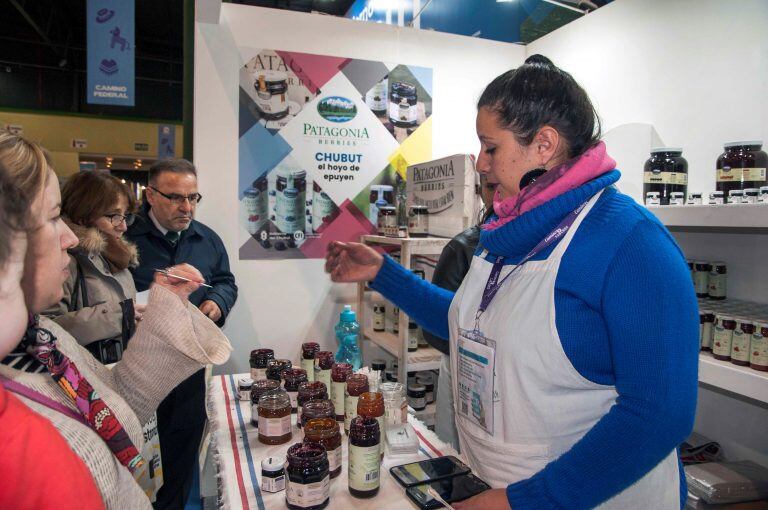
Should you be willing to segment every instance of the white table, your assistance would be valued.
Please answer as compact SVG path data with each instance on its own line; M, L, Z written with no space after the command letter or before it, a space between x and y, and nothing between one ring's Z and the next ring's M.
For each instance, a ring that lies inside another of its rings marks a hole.
M294 438L284 445L268 446L258 442L258 430L251 425L251 403L237 401L237 380L247 374L213 376L209 390L207 405L212 440L211 445L216 461L219 497L222 508L231 509L275 509L286 508L285 493L262 493L260 489L262 459L271 456L285 456L288 448L303 438L302 433L295 425L295 414L292 418ZM342 473L331 481L331 494L328 509L349 509L403 510L416 507L405 494L404 489L389 475L389 468L396 465L447 455L459 456L449 445L441 441L419 421L409 415L409 421L415 429L420 441L420 448L418 454L393 456L386 452L382 466L381 487L377 496L369 499L356 499L349 494L347 482L347 462L348 456L347 437L343 436Z

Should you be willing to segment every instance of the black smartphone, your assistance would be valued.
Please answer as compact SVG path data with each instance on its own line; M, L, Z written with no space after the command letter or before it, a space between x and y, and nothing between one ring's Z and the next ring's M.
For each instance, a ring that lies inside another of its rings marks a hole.
M410 499L414 501L422 510L433 510L441 508L443 505L435 499L430 496L428 492L429 487L435 490L443 500L450 504L464 500L481 493L491 488L488 484L473 474L469 473L436 481L426 484L422 484L410 487L406 489L406 493Z
M395 466L389 469L391 474L403 487L409 487L450 477L468 473L472 470L454 456L444 456L403 465Z

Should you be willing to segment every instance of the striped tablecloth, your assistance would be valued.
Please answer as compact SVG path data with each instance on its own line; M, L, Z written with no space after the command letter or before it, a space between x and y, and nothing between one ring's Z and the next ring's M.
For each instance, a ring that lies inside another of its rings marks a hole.
M220 507L228 509L273 509L286 508L284 491L279 493L264 493L260 491L261 469L261 460L267 457L286 454L288 447L301 439L301 431L294 426L294 439L287 444L276 446L267 446L259 443L257 429L250 424L251 410L250 402L238 402L236 381L247 374L218 375L212 378L207 403L212 439L211 447L216 461ZM348 457L347 438L343 437L343 467L341 475L331 481L331 492L329 508L348 509L402 510L408 508L416 508L405 494L404 489L389 475L389 468L396 465L446 455L458 455L450 446L442 442L420 422L409 416L420 440L419 454L392 456L386 453L382 466L381 489L376 497L368 499L356 499L349 494L347 486L347 461Z

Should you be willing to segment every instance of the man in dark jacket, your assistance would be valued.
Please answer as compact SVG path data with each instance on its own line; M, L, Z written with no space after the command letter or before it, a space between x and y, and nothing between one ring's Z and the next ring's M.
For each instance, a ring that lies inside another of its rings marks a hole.
M137 291L145 291L153 280L155 269L161 269L185 262L197 268L211 288L201 287L188 299L218 325L222 326L237 297L237 287L229 266L228 255L221 239L212 229L193 219L196 206L203 197L198 193L196 168L189 161L182 159L160 160L149 169L149 184L146 190L144 207L127 233L129 240L136 244L139 252L140 265L132 270ZM157 411L164 483L153 506L157 509L183 509L190 488L199 447L206 419L204 370L201 370L176 387L161 404Z

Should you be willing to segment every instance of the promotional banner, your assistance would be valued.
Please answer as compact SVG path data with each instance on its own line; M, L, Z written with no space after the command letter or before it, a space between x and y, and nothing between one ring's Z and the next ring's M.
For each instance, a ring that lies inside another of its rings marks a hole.
M171 124L158 124L158 159L162 159L175 158L175 125Z
M134 89L135 75L134 31L135 19L135 9L134 0L88 0L87 5L87 102L93 104L102 104L128 106L134 106L135 102Z
M375 233L379 207L394 205L398 181L405 180L407 165L428 160L432 158L432 70L420 67L276 50L260 50L240 70L239 155L239 190L242 240L239 259L324 258L327 244L334 240L357 241L362 234Z

